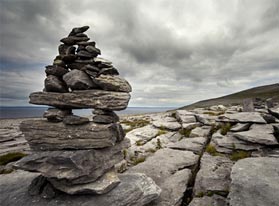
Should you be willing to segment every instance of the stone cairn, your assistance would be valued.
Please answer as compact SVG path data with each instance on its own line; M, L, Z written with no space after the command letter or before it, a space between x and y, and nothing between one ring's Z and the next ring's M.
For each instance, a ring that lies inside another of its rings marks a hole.
M20 128L29 144L33 153L14 164L17 168L42 174L34 179L29 188L29 194L34 195L42 194L46 198L52 198L58 190L68 194L105 194L121 183L113 166L123 160L122 150L128 147L129 143L119 122L119 118L113 110L122 110L127 107L130 97L131 87L127 81L119 77L119 74L110 61L97 57L101 53L99 49L95 47L95 42L90 42L88 37L84 32L88 30L88 26L73 28L68 37L61 39L62 44L58 48L59 54L54 60L53 65L46 66L45 88L43 92L35 92L30 95L30 103L35 104L53 106L44 113L45 120L28 120L21 123ZM72 109L82 109L84 108L94 108L92 120L72 114Z

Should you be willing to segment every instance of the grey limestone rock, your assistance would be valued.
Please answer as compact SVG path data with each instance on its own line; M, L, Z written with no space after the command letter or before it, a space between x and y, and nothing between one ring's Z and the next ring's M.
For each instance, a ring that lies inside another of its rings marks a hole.
M240 113L229 114L227 113L223 115L219 116L219 117L218 121L225 122L229 122L246 123L251 123L266 124L266 122L262 116L257 112L238 112Z
M48 75L44 82L45 88L46 91L49 92L57 92L61 93L68 92L68 89L65 83L65 82L62 81L57 77L53 75Z
M48 108L47 111L44 112L43 117L48 119L48 121L53 122L59 122L63 121L64 118L68 115L72 114L72 111L68 109L63 109L65 110L54 108Z
M65 68L57 65L48 65L47 67L46 65L45 73L48 75L53 75L59 77L61 77L69 71Z
M233 166L231 174L231 180L232 178L230 193L229 192L230 206L277 206L279 202L279 163L278 158L258 157L260 158L247 158L239 161Z
M21 169L28 171L36 172L40 172L44 176L48 178L54 178L64 182L66 184L70 185L86 183L93 182L103 175L106 172L112 168L119 162L123 159L123 155L121 151L129 146L129 142L125 140L120 143L116 144L114 147L110 147L102 149L80 150L70 150L48 151L37 151L23 158L14 164L15 167Z
M117 141L121 141L124 137L124 133L122 128L119 123L107 124L98 124L91 122L87 124L71 126L72 125L66 125L61 122L57 123L54 123L43 120L26 120L21 123L20 128L29 144L32 149L37 150L48 150L71 149L85 149L100 148L109 147L115 145Z
M81 117L76 115L69 115L63 118L63 123L67 125L81 125L89 123L89 119L85 117Z
M99 109L118 110L122 110L126 108L130 99L130 93L95 90L78 90L80 91L75 91L67 93L41 92L35 92L30 95L30 103L35 104L44 105L48 105L60 108L92 108Z
M45 199L38 197L33 197L27 194L28 184L38 175L33 173L19 171L6 175L0 175L0 193L1 191L0 200L1 204L7 206L21 205L22 206L63 206L61 205L74 206L80 205L87 206L108 206L112 205L115 206L143 206L158 198L162 190L156 185L152 179L143 174L123 174L119 175L120 183L116 188L105 194L101 195L69 195L62 193L58 194L52 199Z
M103 75L101 75L94 79L96 80L96 84L101 88L105 90L112 91L127 92L131 92L132 90L132 89L129 83L125 79L115 76Z
M67 85L67 86L73 90L84 90L88 89L97 88L96 84L94 84L94 83L90 77L84 72L80 70L73 70L67 73L63 76L63 79Z

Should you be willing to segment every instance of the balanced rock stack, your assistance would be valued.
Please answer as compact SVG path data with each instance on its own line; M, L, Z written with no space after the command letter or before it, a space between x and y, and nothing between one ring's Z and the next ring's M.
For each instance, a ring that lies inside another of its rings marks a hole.
M58 47L59 53L52 65L46 66L45 88L43 92L35 92L30 95L30 103L35 104L53 106L44 113L45 120L26 120L19 126L34 153L18 161L15 166L24 170L42 173L34 180L29 188L30 195L43 194L50 197L57 190L70 194L104 194L116 187L120 182L117 174L114 170L114 165L123 159L122 150L130 145L119 122L119 118L113 110L122 110L127 107L130 97L131 87L127 81L117 76L118 72L108 60L96 57L101 53L99 49L95 47L95 42L91 42L84 32L90 28L86 26L72 29L68 37L61 39L62 44ZM77 116L72 114L72 109L81 109L84 108L94 108L92 121L87 118Z

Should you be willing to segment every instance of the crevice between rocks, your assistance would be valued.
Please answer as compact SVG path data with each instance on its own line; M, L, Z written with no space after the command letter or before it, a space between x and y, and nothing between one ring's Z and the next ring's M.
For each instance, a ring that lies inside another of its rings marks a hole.
M189 181L187 185L186 192L185 190L184 195L181 206L188 206L188 205L192 200L194 197L194 191L193 191L197 174L199 172L200 168L201 159L206 149L207 145L209 145L211 141L213 133L214 133L214 128L212 125L212 127L208 135L207 134L207 139L200 153L197 164L193 167L191 171L192 171L192 176Z

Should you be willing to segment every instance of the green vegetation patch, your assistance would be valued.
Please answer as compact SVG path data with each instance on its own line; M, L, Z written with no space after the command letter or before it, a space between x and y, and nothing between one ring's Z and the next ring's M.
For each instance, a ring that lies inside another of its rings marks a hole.
M224 123L226 124L222 124L220 129L221 129L220 133L223 135L226 135L230 130L232 126L230 123Z
M126 133L134 129L146 126L146 125L150 124L150 121L143 119L139 119L131 121L129 120L125 120L121 121L122 124L126 124L126 125L130 126L130 128L125 130Z
M206 150L205 151L209 154L213 156L224 156L224 155L218 152L217 151L214 145L210 144L209 143L206 147Z
M19 152L12 152L14 153L10 153L0 156L0 165L5 165L11 162L17 161L17 160L21 159L21 158L26 156L26 154Z
M157 132L156 137L162 135L166 134L168 132L164 129L161 129Z
M229 155L229 158L233 161L238 161L238 160L246 158L251 157L251 152L240 150L235 150L237 151L233 151L233 153Z
M145 161L146 159L147 158L143 156L141 157L132 157L131 160L132 164L135 165L136 165Z
M185 137L190 137L191 132L194 128L189 129L183 128L179 130L179 133Z

